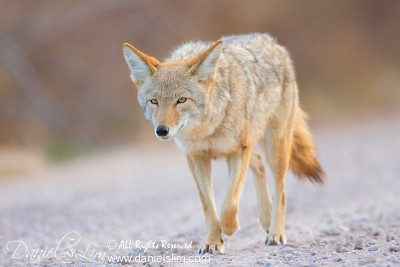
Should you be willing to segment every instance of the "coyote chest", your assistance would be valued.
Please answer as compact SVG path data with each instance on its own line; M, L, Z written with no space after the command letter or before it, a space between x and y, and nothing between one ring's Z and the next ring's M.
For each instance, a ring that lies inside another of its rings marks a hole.
M241 144L236 136L227 134L218 133L218 134L203 139L193 140L189 140L181 138L175 138L175 141L179 148L187 154L208 155L213 158L219 158L225 156L238 148Z

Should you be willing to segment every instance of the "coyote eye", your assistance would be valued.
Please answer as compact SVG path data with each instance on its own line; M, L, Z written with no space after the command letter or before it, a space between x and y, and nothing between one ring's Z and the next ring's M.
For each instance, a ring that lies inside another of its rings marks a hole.
M187 98L183 97L180 97L177 102L179 104L183 103L187 101Z
M156 99L152 99L149 101L153 104L157 105L158 104L158 100Z

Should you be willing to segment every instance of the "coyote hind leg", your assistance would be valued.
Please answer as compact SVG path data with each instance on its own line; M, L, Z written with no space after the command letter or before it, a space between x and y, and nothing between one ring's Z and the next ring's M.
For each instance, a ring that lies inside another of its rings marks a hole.
M253 153L250 160L250 168L253 174L253 178L255 186L257 199L257 209L259 220L264 230L268 234L271 223L272 204L272 200L269 191L268 187L268 183L265 169L260 155Z
M279 136L274 135L274 133L270 133L267 139L267 148L268 162L272 170L274 178L274 198L272 210L272 220L268 235L265 243L268 245L278 245L286 243L285 226L286 198L286 174L288 167L290 158L291 140L290 134L285 133Z

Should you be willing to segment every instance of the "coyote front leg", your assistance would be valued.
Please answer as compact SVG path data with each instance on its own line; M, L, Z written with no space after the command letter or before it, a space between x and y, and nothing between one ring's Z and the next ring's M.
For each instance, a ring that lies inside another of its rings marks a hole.
M202 245L199 249L199 253L202 255L207 252L211 253L218 252L223 253L223 241L221 237L222 233L221 227L215 205L215 201L214 197L211 173L211 159L207 157L203 156L189 156L188 154L187 158L189 167L195 180L197 187L200 199L202 203L203 211L205 217L206 223L206 230L207 232L206 243Z
M237 151L233 153L227 157L227 161L229 172L229 178L230 182L227 193L222 206L221 215L221 225L224 233L229 236L233 235L239 228L238 215L238 210L240 197L249 163L252 151L252 147L248 146L246 147L242 147Z

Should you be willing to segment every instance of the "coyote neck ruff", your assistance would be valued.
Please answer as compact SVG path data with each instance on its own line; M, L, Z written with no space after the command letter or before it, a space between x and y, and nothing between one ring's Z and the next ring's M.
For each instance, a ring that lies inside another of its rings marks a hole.
M168 59L161 63L156 59L145 54L128 44L123 44L124 55L131 72L131 77L138 89L138 100L147 120L151 121L155 127L156 136L162 140L174 139L181 150L186 153L189 166L195 179L206 219L207 229L206 243L200 249L200 253L219 251L223 251L222 232L228 235L235 233L239 226L237 219L238 204L245 175L249 166L253 173L256 186L259 217L261 223L267 234L267 245L285 243L285 208L286 204L285 181L286 170L290 167L297 176L306 177L315 182L323 183L323 171L316 157L316 149L306 122L306 114L299 108L298 91L293 65L286 49L276 43L275 39L266 34L251 34L225 37L215 43L201 42L189 42L176 49ZM212 189L210 159L226 157L229 169L230 185L221 211L220 220L216 211ZM275 200L273 204L268 190L265 172L260 156L253 152L253 148L258 142L262 144L275 178Z

